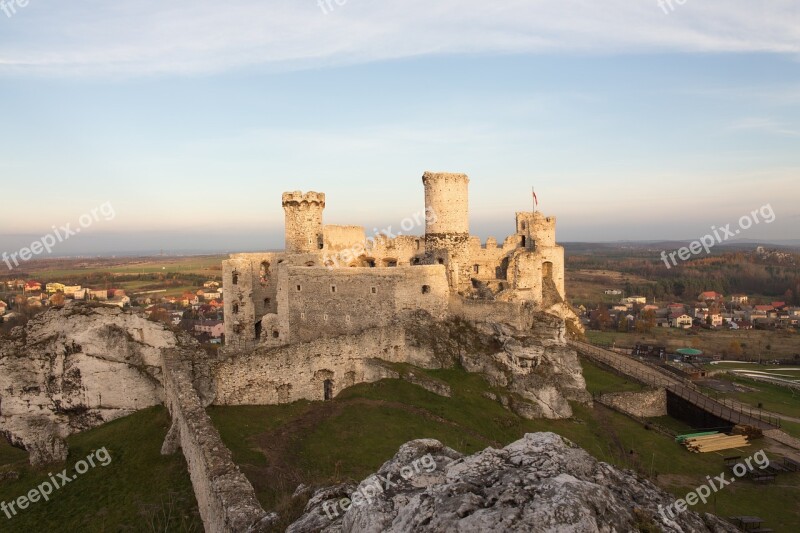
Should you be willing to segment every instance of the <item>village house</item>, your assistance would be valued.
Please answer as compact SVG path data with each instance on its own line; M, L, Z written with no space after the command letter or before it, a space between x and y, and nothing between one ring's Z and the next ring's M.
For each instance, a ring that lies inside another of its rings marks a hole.
M693 320L692 317L687 314L683 313L675 313L670 316L670 325L674 328L679 328L686 329L691 328Z
M65 285L60 283L47 283L46 286L46 292L49 294L55 294L56 292L60 292L64 293L65 291Z
M65 285L63 291L66 296L72 297L74 298L77 292L80 291L82 287L79 285L75 285L71 286L69 285Z
M620 302L629 305L638 304L642 304L642 305L646 304L646 297L642 296L631 296L622 299Z
M8 304L5 302L1 300L0 301L0 315L4 315L6 312L8 308Z
M93 300L104 301L108 299L108 290L104 289L94 290L96 289L89 289L89 298Z
M204 282L203 287L206 289L219 289L220 287L220 283L216 281L211 280Z
M747 304L748 302L748 296L744 294L735 294L731 296L731 303L738 304Z
M706 291L699 294L698 300L703 301L714 301L723 299L723 295L714 291Z
M34 281L29 281L25 283L24 288L24 292L37 292L42 290L42 285L40 282Z
M201 321L195 324L193 330L198 333L206 333L213 338L220 338L224 333L224 325L223 321L217 320L208 320L204 321Z

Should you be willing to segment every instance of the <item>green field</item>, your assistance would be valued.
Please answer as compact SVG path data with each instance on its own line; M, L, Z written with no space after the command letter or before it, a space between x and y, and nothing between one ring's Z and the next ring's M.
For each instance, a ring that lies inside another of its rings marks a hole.
M585 358L581 358L580 362L583 370L583 374L587 384L587 389L592 395L613 392L619 392L638 391L643 390L643 386L637 382L618 375L601 367Z
M171 273L194 274L220 278L221 272L221 262L228 256L218 255L212 256L195 256L171 258L167 257L141 258L120 258L116 259L102 258L95 259L31 261L25 264L25 271L29 276L54 281L60 278L80 277L95 272L100 272L114 274L138 274Z
M738 343L741 347L741 358L769 360L777 358L791 358L798 354L798 364L800 364L800 334L792 330L743 330L739 331L727 330L685 330L674 328L653 328L648 334L629 332L586 330L586 337L589 342L601 345L615 345L619 347L633 348L636 344L663 345L670 351L683 347L700 349L709 354L722 354L731 350L731 343Z
M160 448L170 422L168 412L162 407L148 409L69 438L70 455L66 465L33 470L27 463L27 454L12 448L4 441L0 445L0 471L17 471L20 475L19 480L0 482L0 501L9 502L27 493L48 479L48 472L58 473L65 467L72 471L75 464L95 450L105 448L111 456L111 463L104 467L99 465L53 493L48 501L38 501L10 519L0 513L0 531L24 533L50 531L54 532L161 531L203 531L184 458L181 453L166 457L160 455Z

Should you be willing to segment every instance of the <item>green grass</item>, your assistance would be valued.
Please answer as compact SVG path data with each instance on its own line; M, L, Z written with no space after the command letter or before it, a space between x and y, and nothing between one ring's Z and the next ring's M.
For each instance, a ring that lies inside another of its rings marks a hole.
M592 394L601 394L609 392L618 392L641 391L644 387L636 381L620 376L584 358L580 358L580 362L583 370L583 374L587 384L587 390Z
M788 434L796 438L800 439L800 423L791 421L781 420L781 429Z
M707 475L716 476L724 471L721 454L692 454L668 437L644 427L627 417L597 404L592 408L573 403L574 418L563 420L524 420L482 395L492 390L479 376L454 369L426 373L451 385L453 398L440 397L404 381L389 380L357 385L344 391L331 402L303 402L287 405L256 407L212 407L209 411L236 460L253 483L265 508L279 510L287 522L300 511L299 507L289 508L287 503L297 484L326 485L345 479L360 480L374 472L395 453L401 444L416 438L434 438L464 453L474 453L492 444L505 445L529 432L552 431L569 438L599 459L646 475L680 498L703 482ZM717 494L717 501L694 510L717 511L720 515L751 514L766 517L774 531L794 531L800 529L800 510L793 504L800 496L799 476L781 478L781 486L753 486L747 481ZM615 386L625 388L627 384L616 382L601 369L590 369L585 376L591 390L606 390ZM658 419L662 425L682 427L680 422ZM744 449L748 456L758 450L755 445Z
M69 438L70 454L66 464L42 469L34 469L27 464L27 459L0 448L6 470L13 470L21 473L17 481L0 482L0 501L11 501L27 493L48 479L48 472L59 472L65 467L72 473L75 464L97 449L105 448L111 456L111 463L104 467L98 465L52 494L49 501L38 501L9 520L0 513L0 532L65 531L95 532L112 531L151 531L149 520L171 510L171 520L166 524L162 518L154 518L161 523L158 531L203 531L184 458L181 453L166 457L160 454L161 445L169 424L169 417L163 406L145 410Z
M800 391L772 384L754 380L730 374L721 374L713 377L720 379L725 379L747 387L757 389L757 391L749 392L722 393L716 390L716 395L733 398L743 403L757 407L760 402L763 409L777 413L800 418Z
M26 452L20 449L11 446L5 438L0 437L0 471L2 471L2 467L11 464L26 460L27 456Z

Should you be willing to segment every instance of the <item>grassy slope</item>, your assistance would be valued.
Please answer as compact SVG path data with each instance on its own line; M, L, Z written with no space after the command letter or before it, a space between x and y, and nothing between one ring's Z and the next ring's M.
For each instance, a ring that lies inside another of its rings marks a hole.
M332 402L299 402L288 405L248 407L213 407L208 409L235 458L254 484L265 507L282 509L286 515L296 516L300 509L289 505L289 497L299 483L323 484L346 479L360 480L376 470L402 443L415 438L431 437L468 454L492 445L504 445L531 431L554 431L571 439L598 458L651 477L679 497L703 482L706 475L716 476L724 471L720 454L691 454L664 436L645 429L628 418L597 405L594 409L576 404L574 419L524 421L481 394L491 390L481 378L459 370L429 371L430 375L452 384L453 398L442 398L410 384L392 379L347 389ZM10 521L0 515L0 531L148 531L146 513L170 507L168 494L173 493L172 518L167 531L202 531L182 456L161 457L159 450L169 422L165 409L155 407L71 438L69 467L95 449L106 446L114 461L107 467L94 469L54 494L50 502L38 502ZM800 475L781 476L774 485L758 486L742 480L718 493L715 501L701 508L722 515L751 514L763 517L775 531L800 531L800 511L795 504L800 498ZM23 453L0 442L0 470L12 469L22 473L20 481L0 482L0 500L9 501L43 482L46 472L29 469ZM591 390L628 390L630 383L597 367L586 365L586 377ZM742 455L750 455L759 449L751 445Z
M160 448L169 424L168 414L163 407L146 409L103 426L69 438L70 455L66 465L43 470L32 469L27 463L26 454L8 447L5 441L0 447L0 470L13 470L20 473L20 480L0 482L0 501L9 501L25 494L47 479L47 472L59 471L66 466L72 471L75 464L93 451L105 447L111 455L111 463L106 467L97 466L54 493L48 502L36 502L10 520L0 513L0 532L65 531L95 532L106 531L151 531L150 519L161 525L157 531L203 531L183 456L179 453L168 457L160 456ZM171 518L166 528L162 513L171 511Z
M691 454L665 436L645 429L631 419L598 405L592 408L574 404L575 417L569 420L523 420L481 395L490 389L482 379L459 370L429 371L431 376L447 381L453 389L453 398L443 398L401 381L387 380L372 384L361 384L344 391L332 402L301 402L289 405L256 407L213 407L209 411L246 475L253 481L264 506L296 514L300 509L284 507L297 484L326 484L345 479L360 480L372 473L405 442L414 438L435 438L462 452L473 453L490 445L504 445L531 431L554 431L576 442L597 458L650 476L676 495L682 496L703 482L706 475L716 476L724 471L721 454ZM774 531L794 531L800 529L800 512L793 503L800 499L800 475L781 477L780 485L756 486L744 480L717 494L716 502L697 508L716 512L721 515L752 514L767 518ZM613 390L626 390L631 384L596 367L589 367L586 376L592 389ZM755 453L759 449L751 445L744 455Z

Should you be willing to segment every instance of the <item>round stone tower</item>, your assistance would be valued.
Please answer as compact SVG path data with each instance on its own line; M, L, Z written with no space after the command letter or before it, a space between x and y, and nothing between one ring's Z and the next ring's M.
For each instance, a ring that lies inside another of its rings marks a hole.
M282 193L282 203L285 213L285 247L287 253L310 253L319 252L323 247L323 213L325 206L325 194L311 191L304 194L299 191Z
M469 179L466 174L425 172L422 178L425 190L426 226L425 234L426 250L426 262L433 264L443 264L447 266L451 289L461 291L468 290L471 286L469 263L469 237L468 189Z

